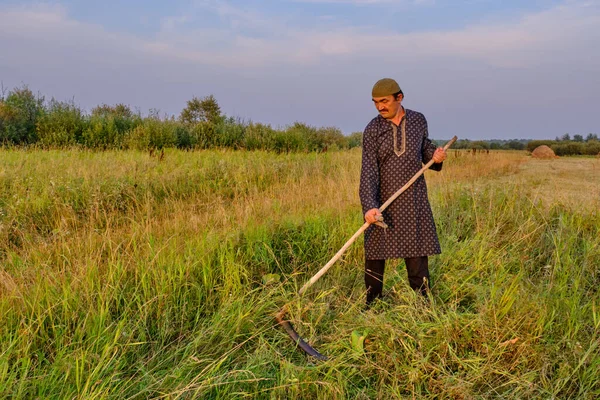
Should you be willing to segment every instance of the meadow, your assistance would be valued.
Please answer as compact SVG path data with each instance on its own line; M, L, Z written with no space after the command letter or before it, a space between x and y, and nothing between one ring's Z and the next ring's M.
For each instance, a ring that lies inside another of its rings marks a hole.
M167 149L162 159L143 151L29 150L0 150L0 398L165 399L258 399L567 398L594 399L600 397L600 159L583 157L538 161L517 150L474 155L453 150L440 173L428 170L426 177L443 253L430 259L433 289L428 302L410 291L402 261L388 263L383 301L364 311L363 255L362 240L354 244L342 259L299 300L297 290L333 256L363 222L358 197L360 149L306 154L218 150L186 151ZM301 335L330 359L319 363L299 351L273 317L284 304L289 304L289 317Z

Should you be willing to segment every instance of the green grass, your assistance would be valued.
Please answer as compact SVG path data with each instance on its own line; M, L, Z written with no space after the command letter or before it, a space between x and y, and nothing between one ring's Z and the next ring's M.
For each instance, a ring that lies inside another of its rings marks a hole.
M300 300L295 292L328 261L362 223L357 195L360 151L281 155L259 152L167 152L163 162L140 152L0 151L0 398L212 398L318 398L322 399L363 398L597 398L600 394L600 295L600 220L597 199L580 196L580 205L547 195L538 197L540 182L529 186L535 168L546 168L518 152L449 158L442 173L428 173L431 200L444 254L431 259L433 294L428 304L409 290L402 262L388 263L384 300L365 313L361 242L357 244ZM273 317L285 303L295 328L331 360L317 363L298 351ZM353 331L366 334L363 353L351 345ZM595 171L597 160L581 161L580 169ZM266 274L280 274L281 281L262 283Z

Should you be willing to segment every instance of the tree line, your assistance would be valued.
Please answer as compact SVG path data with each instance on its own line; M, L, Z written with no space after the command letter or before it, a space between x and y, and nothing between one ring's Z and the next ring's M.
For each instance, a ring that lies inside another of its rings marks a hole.
M600 155L600 142L596 134L589 134L587 140L583 141L571 140L536 140L530 141L527 145L527 150L531 152L537 147L541 145L545 145L551 148L557 156L582 155Z
M281 152L314 151L321 152L330 149L345 149L361 146L362 134L358 132L347 137L336 127L314 127L298 122L281 129L274 128L267 124L248 122L222 114L217 101L212 95L201 98L195 97L189 100L179 116L161 116L157 110L151 110L145 117L123 104L95 106L88 114L72 101L66 102L53 99L46 101L42 95L33 93L26 85L0 94L0 146L35 146L45 148L79 147L93 149L159 149L170 147L185 149L231 148L235 149L266 150Z
M346 149L362 146L362 132L356 132L346 137L337 127L313 127L301 122L296 122L284 128L274 128L267 124L257 123L223 115L216 99L211 95L202 98L192 97L178 116L161 116L158 110L151 110L146 117L123 104L95 106L88 114L73 102L58 101L53 98L47 102L41 94L35 94L25 85L7 92L0 90L0 146L35 146L45 148L79 147L93 149L135 149L144 150L171 147L191 149L225 148L285 152L321 152L330 149ZM553 140L529 140L525 139L472 141L467 139L460 139L453 145L453 149L500 150L532 150L543 143L552 148L557 155L595 155L600 153L600 142L596 134L590 133L585 137L579 134L571 135L566 134ZM436 141L440 146L446 141Z
M600 141L597 134L589 133L584 140L583 135L574 135L572 140L568 134L554 140L537 140L523 139L501 140L485 140L473 141L466 139L459 140L453 145L453 149L482 150L526 150L531 152L540 145L546 145L551 148L558 156L581 155L596 155L600 154ZM435 141L439 145L443 145L444 141Z
M524 150L527 144L528 140L519 139L505 140L477 140L475 141L467 139L458 139L452 147L454 149L466 149L470 150L474 149L479 150ZM436 141L438 145L442 145L442 141Z

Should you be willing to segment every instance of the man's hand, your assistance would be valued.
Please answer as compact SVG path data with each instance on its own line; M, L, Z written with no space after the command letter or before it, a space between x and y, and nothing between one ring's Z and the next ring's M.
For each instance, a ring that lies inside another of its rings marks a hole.
M367 211L364 216L366 222L370 224L377 222L377 217L382 215L378 208L374 208Z
M435 151L433 157L432 157L435 163L440 163L444 161L447 157L446 151L441 147L438 147Z

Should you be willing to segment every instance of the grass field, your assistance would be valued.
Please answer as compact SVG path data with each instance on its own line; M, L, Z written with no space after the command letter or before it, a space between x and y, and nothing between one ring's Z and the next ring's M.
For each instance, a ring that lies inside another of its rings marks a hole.
M206 151L198 152L167 151L163 161L142 152L35 151L0 150L0 398L228 399L235 398L287 399L514 398L571 398L594 399L600 397L600 159L564 158L548 161L532 160L522 152L494 152L477 156L452 151L442 173L426 172L443 254L431 259L432 299L427 304L409 290L402 261L387 268L383 302L364 312L363 242L356 243L330 271L299 300L295 292L326 263L362 223L358 194L359 149L321 154L275 154L259 152ZM274 319L274 313L289 302L289 316L298 331L331 360L317 363L298 351ZM351 338L366 335L364 344Z

